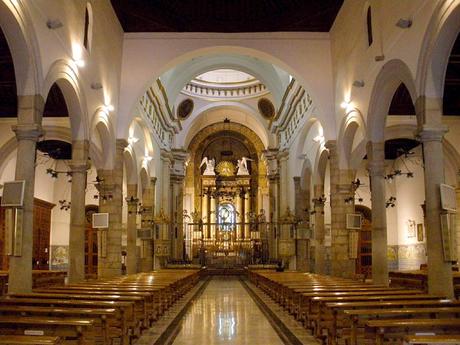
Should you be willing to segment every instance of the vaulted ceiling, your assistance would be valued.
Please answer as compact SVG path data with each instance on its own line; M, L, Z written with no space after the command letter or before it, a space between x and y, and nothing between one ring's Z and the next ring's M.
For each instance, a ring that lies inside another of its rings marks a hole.
M230 1L216 0L110 0L125 32L267 32L294 31L325 32L329 31L344 0L234 0Z

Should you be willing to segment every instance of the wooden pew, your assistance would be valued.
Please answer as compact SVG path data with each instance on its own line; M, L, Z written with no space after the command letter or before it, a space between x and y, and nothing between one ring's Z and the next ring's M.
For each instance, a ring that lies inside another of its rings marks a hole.
M95 320L94 325L96 333L96 343L111 345L116 342L123 343L122 337L123 335L121 313L114 308L99 309L81 308L64 308L32 306L28 305L0 305L0 315L7 316L49 316L56 317L89 318Z
M442 334L447 334L451 333L456 334L460 328L460 319L399 319L377 320L370 320L366 322L365 329L365 338L370 339L372 344L379 345L383 345L387 340L391 341L391 344L402 344L404 337L410 334L418 332L432 332Z
M136 322L139 322L139 325L134 325L134 329L137 330L142 326L147 318L147 310L145 301L142 297L134 296L128 296L109 294L104 295L90 294L80 294L64 293L60 294L56 293L24 293L20 294L10 294L9 296L14 298L41 299L75 300L85 300L89 302L112 302L117 301L134 303L134 314ZM135 335L140 335L137 331Z
M349 310L345 310L344 313L347 319L348 319L347 326L349 326L348 333L346 328L342 331L341 335L343 339L345 335L350 337L350 344L357 345L358 333L360 328L364 329L365 322L370 319L403 318L429 318L452 317L457 318L460 314L460 306L453 306L433 307L415 308L381 309L371 309ZM332 338L332 344L335 344Z
M94 323L94 319L44 317L22 316L17 317L11 316L0 316L0 334L5 335L24 335L25 330L34 330L41 335L58 336L62 338L65 345L95 345Z
M453 334L451 335L411 335L404 337L404 344L411 345L425 345L448 344L460 344L460 334Z
M59 345L63 344L62 338L58 337L46 336L38 336L16 335L0 335L0 345Z
M345 317L345 311L349 310L374 309L392 309L399 308L403 309L408 308L439 307L443 306L460 307L460 302L456 301L439 299L439 297L430 295L419 295L417 296L389 296L382 298L369 297L359 300L341 300L326 298L321 302L321 312L318 318L319 327L326 330L328 337L334 339L339 336Z
M56 299L32 298L19 298L5 297L0 299L0 305L5 306L7 305L12 306L35 306L75 308L87 308L98 309L113 308L118 310L121 314L123 339L122 344L129 344L130 336L136 336L140 334L140 322L136 319L134 311L134 305L132 302L116 301L98 301L78 300Z

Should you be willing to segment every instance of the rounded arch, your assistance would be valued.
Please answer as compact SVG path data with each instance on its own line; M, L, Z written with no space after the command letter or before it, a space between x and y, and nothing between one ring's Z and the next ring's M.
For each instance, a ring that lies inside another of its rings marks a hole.
M48 126L43 126L45 133L45 138L48 140L59 140L71 143L72 141L70 130L68 127L54 126L46 125ZM17 142L16 137L13 136L5 143L0 147L0 176L2 175L6 164L11 158L13 154L17 148Z
M270 135L262 122L259 114L254 109L247 105L235 102L213 102L200 109L200 113L192 118L188 127L189 129L182 142L177 142L178 146L188 147L195 136L198 133L207 126L221 122L225 119L217 116L209 116L214 112L222 109L235 110L225 114L224 118L228 118L233 123L238 123L246 127L250 127L257 135L262 142L264 147L267 148L272 141L270 139ZM254 116L248 117L248 113Z
M21 2L15 1L0 1L0 26L5 36L9 46L13 60L17 92L18 95L35 95L39 94L41 83L43 79L42 74L40 57L37 40L28 14Z
M123 154L123 158L126 172L126 183L129 184L137 184L138 180L137 167L136 153L129 147L124 150Z
M160 66L154 66L149 77L145 77L142 81L136 80L137 84L129 82L124 85L125 90L132 92L121 93L125 95L121 103L121 107L120 112L131 115L124 117L119 117L119 124L118 128L122 131L119 136L126 136L125 130L131 121L131 117L136 113L137 102L145 92L159 77L175 67L192 60L205 56L227 55L234 56L244 56L259 60L276 66L277 72L283 70L296 79L311 96L315 103L316 112L317 116L331 123L332 128L334 128L332 103L325 100L322 92L316 90L314 86L304 78L302 74L296 71L304 66L299 65L295 67L292 62L288 63L284 61L279 57L275 56L274 53L259 49L255 49L251 47L228 45L214 45L183 52L183 54L176 55ZM323 100L320 106L317 100ZM147 73L143 71L144 76Z
M365 154L366 130L366 125L362 113L357 109L352 109L346 116L342 122L340 129L338 138L339 156L340 160L339 163L341 167L345 169L349 168L352 169L356 168L356 161L360 162L363 158ZM361 138L356 136L361 132ZM359 140L358 144L355 140Z
M384 139L384 130L389 108L395 92L401 83L404 83L410 94L413 103L416 98L417 100L415 83L411 73L407 65L402 61L398 59L394 59L387 62L381 69L375 80L372 91L368 109L367 122L367 139L374 142L382 142Z
M102 109L98 108L94 116L91 128L91 133L94 134L90 139L90 154L94 163L98 169L109 169L113 166L114 158L115 140L113 128L109 119L109 114Z
M52 64L44 82L42 94L46 100L50 90L53 84L57 84L63 94L69 113L72 135L73 140L86 140L89 138L88 117L86 98L77 73L74 66L63 60L58 60Z
M316 157L314 172L313 179L314 185L319 185L324 186L326 174L326 171L329 158L329 153L327 149L325 148L320 148Z
M453 45L460 30L460 0L444 0L439 2L432 16L425 35L422 45L417 72L417 88L420 95L423 96L423 101L420 107L424 106L427 97L435 100L434 104L429 106L432 107L438 99L438 114L442 115L442 100L444 89L444 80L449 56ZM424 119L425 123L431 119Z
M304 125L299 135L299 138L303 138L303 140L300 139L297 144L297 146L295 150L297 157L299 157L304 154L306 153L306 147L308 143L307 141L309 136L310 132L317 123L318 127L318 132L319 130L318 136L324 137L324 132L323 127L321 123L317 118L313 117L309 119L308 119Z

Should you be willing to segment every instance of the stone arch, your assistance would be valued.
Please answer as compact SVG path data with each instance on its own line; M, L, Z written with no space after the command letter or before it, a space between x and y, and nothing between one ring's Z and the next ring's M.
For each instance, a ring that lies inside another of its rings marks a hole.
M235 102L214 102L201 109L202 110L199 115L195 117L190 124L188 132L183 141L183 147L188 147L195 136L198 133L206 126L210 124L218 123L223 121L223 119L217 117L213 118L209 118L204 121L205 126L201 123L204 117L216 110L223 109L229 109L238 111L243 116L248 114L255 115L255 116L250 117L255 119L255 121L248 121L248 125L250 125L252 129L261 140L265 148L269 147L270 140L270 136L261 120L259 115L250 107L244 104L238 104ZM242 123L242 119L232 112L229 112L226 117L233 123L240 123L242 126L247 127Z
M415 84L411 73L407 65L402 61L398 59L394 59L387 62L381 69L375 80L372 91L368 110L367 121L367 140L375 142L382 142L384 139L384 130L389 108L395 92L401 83L404 83L410 94L413 102L417 98Z
M45 101L53 84L57 84L63 94L65 102L69 111L69 115L72 133L72 139L77 140L87 140L89 137L88 118L86 98L80 81L78 75L73 66L64 60L57 60L52 64L44 82L43 93Z
M367 142L366 137L366 127L364 119L361 112L357 109L353 109L346 116L341 125L338 138L339 158L340 159L339 163L342 168L347 169L355 169L366 153L365 143ZM361 131L363 137L359 143L353 149L353 144L355 143L357 134Z
M7 40L11 53L13 59L15 74L17 94L21 96L26 95L39 95L40 85L43 79L42 75L40 55L37 40L28 14L21 2L14 1L0 1L0 26Z
M319 185L324 186L326 174L326 170L329 158L329 153L327 149L325 148L320 148L317 155L316 156L315 167L313 171L313 179L314 185Z
M130 148L128 148L124 150L123 155L124 164L126 171L126 183L129 184L137 184L138 180L137 167L136 153Z
M419 62L417 70L417 87L418 91L421 96L417 103L417 108L422 111L424 116L423 123L439 121L442 114L442 101L444 89L444 80L449 56L453 45L460 31L460 0L445 0L439 2L431 18L432 18L427 28L420 52ZM424 112L426 107L430 107L430 114ZM427 118L433 116L434 118Z
M113 128L110 122L109 114L102 109L98 109L93 119L93 121L91 133L96 135L90 138L90 154L95 165L99 169L105 169L110 170L113 165L115 144L114 133Z
M302 190L309 194L307 198L307 201L311 199L310 195L311 193L310 189L312 180L312 168L311 163L309 159L305 159L302 165L301 173L300 178L300 183Z
M45 135L46 139L54 139L64 141L70 143L72 142L71 134L70 129L66 127L54 126L43 126L44 132L45 130ZM11 156L17 148L17 142L16 137L12 137L0 147L0 175L2 175L6 164L11 158Z
M145 167L142 167L140 171L139 176L141 195L143 194L148 187L150 182L149 180L149 176L148 172Z
M120 102L121 106L120 112L131 115L124 117L118 117L119 125L117 126L122 132L118 133L118 137L126 137L125 132L132 117L136 113L137 103L139 99L150 86L162 75L177 66L187 62L204 56L210 57L218 55L223 55L249 57L275 65L296 78L296 79L311 96L315 103L316 113L320 118L324 118L326 122L330 123L331 127L328 126L324 129L334 131L332 112L332 106L328 103L324 103L324 97L297 71L302 66L292 66L292 63L286 63L282 58L275 56L273 52L266 51L261 49L255 49L251 47L241 46L224 45L216 46L214 45L183 52L183 54L177 55L166 62L160 67L156 66L152 68L150 76L137 81L137 85L128 82L125 87L131 91L131 95ZM316 103L318 99L323 100L320 106ZM135 98L132 94L136 94Z

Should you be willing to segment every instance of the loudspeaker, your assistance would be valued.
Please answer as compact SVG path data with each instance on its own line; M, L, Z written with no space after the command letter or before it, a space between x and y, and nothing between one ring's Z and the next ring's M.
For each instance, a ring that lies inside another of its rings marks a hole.
M23 207L25 185L25 181L12 181L4 183L2 200L1 201L1 207Z
M95 228L108 228L109 226L109 213L93 213L92 216L92 227Z

